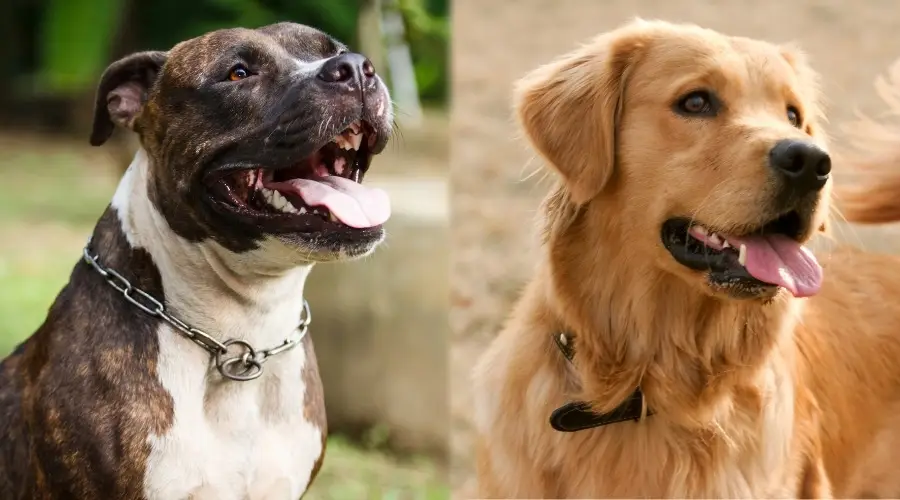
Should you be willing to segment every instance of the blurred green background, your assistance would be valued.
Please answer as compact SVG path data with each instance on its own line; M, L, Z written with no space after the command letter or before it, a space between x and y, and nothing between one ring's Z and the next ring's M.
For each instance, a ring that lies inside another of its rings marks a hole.
M0 355L4 355L42 323L47 309L65 282L93 225L109 201L122 171L137 148L136 138L121 132L102 149L87 146L96 81L107 64L135 50L167 49L178 42L221 27L253 27L286 20L312 25L329 33L370 57L388 82L395 100L401 138L373 165L372 181L401 192L395 198L397 216L389 223L389 234L430 231L442 235L446 230L443 214L424 222L420 215L405 219L403 206L411 204L419 186L443 186L447 165L448 0L317 0L3 0L0 4L0 56L6 73L0 80L0 272ZM329 337L340 338L340 327L363 339L368 333L346 319L358 316L368 324L377 323L365 298L343 299L345 318L329 318L342 313L323 303L322 294L309 300L319 306L313 331L323 373L332 435L322 472L306 499L355 499L366 498L419 499L447 498L442 419L397 420L383 406L409 406L403 401L376 401L361 410L352 405L365 396L349 391L336 372L346 365L359 365L359 359L342 359L346 350L329 343ZM399 328L393 318L403 310L380 310L384 331L419 336L418 327L434 336L427 353L408 353L408 359L435 357L435 372L442 371L437 352L443 352L443 330L433 329L433 317L445 316L446 310L432 310L432 317ZM433 249L407 247L401 240L361 266L350 267L355 274L380 266L382 272L393 273L397 262L433 257ZM424 286L445 302L445 265L440 264L440 276L418 275L383 292L405 295ZM391 377L409 379L408 372L393 373L379 364L358 390L378 395L365 384L394 385ZM347 286L346 278L320 266L308 288L329 289ZM431 391L444 385L444 374L434 373L428 385L411 391Z

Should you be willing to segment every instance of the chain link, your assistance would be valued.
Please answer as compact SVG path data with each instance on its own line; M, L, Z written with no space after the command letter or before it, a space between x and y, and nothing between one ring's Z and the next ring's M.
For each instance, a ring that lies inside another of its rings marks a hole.
M297 346L307 334L311 319L311 314L308 303L304 300L301 317L297 330L279 345L267 349L257 350L248 342L238 339L231 339L221 342L202 330L192 327L176 317L168 313L164 304L146 292L133 286L127 279L115 270L103 266L99 261L99 255L90 253L90 238L83 251L83 259L129 302L148 315L162 319L179 333L207 351L215 362L216 368L223 377L237 381L253 380L262 374L263 364L268 358L289 350ZM236 355L226 356L231 351L237 351Z

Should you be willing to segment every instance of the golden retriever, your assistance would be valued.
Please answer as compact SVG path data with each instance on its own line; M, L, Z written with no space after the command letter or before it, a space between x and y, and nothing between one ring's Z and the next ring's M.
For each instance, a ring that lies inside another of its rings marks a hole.
M495 498L676 497L801 497L900 496L900 259L841 248L819 261L805 245L816 232L827 230L832 180L815 75L797 50L750 39L726 36L698 26L639 20L603 35L527 75L516 87L516 113L527 138L561 180L543 203L544 243L540 264L505 326L475 366L478 497ZM583 421L630 403L618 422L573 432L556 431L548 420L569 402L584 402L590 409L563 415L563 430L575 430Z

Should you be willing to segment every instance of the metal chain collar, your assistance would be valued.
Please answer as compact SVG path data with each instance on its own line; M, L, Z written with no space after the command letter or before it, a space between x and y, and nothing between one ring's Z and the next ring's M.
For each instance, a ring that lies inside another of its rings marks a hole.
M159 318L171 325L178 332L210 353L220 374L227 379L238 381L246 381L256 379L262 374L263 364L270 357L292 349L300 343L307 334L311 318L308 302L304 299L302 314L298 328L281 344L272 348L257 350L248 342L238 339L219 341L203 331L190 326L167 312L164 304L149 294L134 286L125 278L113 269L105 267L99 262L99 255L90 253L90 239L82 252L84 260L114 288L123 294L126 300L151 316ZM234 355L228 356L230 350L238 350Z

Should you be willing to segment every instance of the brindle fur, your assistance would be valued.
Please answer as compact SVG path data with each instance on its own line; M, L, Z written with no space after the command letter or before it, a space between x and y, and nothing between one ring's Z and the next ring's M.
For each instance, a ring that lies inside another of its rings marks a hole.
M156 332L159 320L123 304L123 297L83 261L76 264L69 281L55 301L44 324L0 365L0 424L4 441L0 448L0 499L101 498L142 499L142 469L149 453L146 433L162 433L173 422L172 400L157 380L156 365L158 346ZM105 264L120 271L132 284L158 297L163 295L159 274L146 251L130 248L122 232L114 209L108 208L94 229L93 246L103 257Z
M273 166L287 166L308 155L336 132L333 116L361 118L381 124L373 154L382 151L388 139L389 127L383 127L386 117L361 104L360 96L334 95L311 75L306 78L288 78L293 63L331 58L347 47L316 29L290 23L281 23L254 30L240 28L216 31L182 43L167 52L141 52L112 64L100 79L91 144L103 145L118 123L138 132L151 164L149 198L175 234L191 242L213 240L236 254L257 248L266 235L249 220L224 216L206 203L204 174L250 161ZM68 283L55 300L43 325L0 365L0 499L143 499L143 480L150 449L148 434L161 435L174 424L173 399L158 380L159 320L132 306L84 261L77 262ZM132 248L122 229L119 215L112 206L107 208L93 231L92 246L105 265L120 272L135 286L166 301L159 271L145 249ZM367 252L384 237L382 227L360 230L286 233L278 236L313 251L351 256ZM310 336L302 344L308 359L302 376L306 387L304 415L325 434L326 426L323 395ZM237 53L276 77L261 80L259 92L240 92L236 86L220 85ZM124 84L140 92L141 104L134 114L118 115L112 92ZM310 482L321 466L321 456L315 465Z

